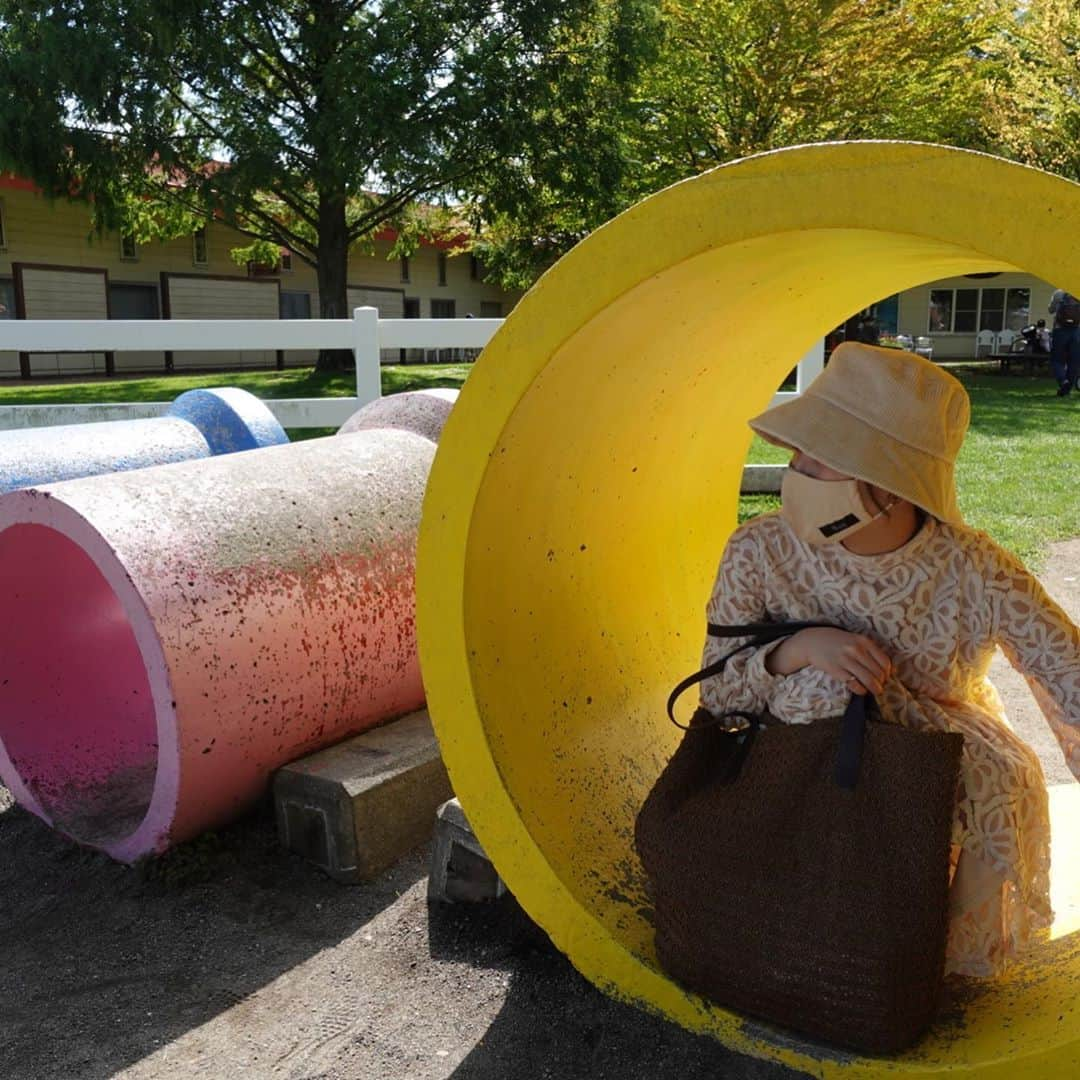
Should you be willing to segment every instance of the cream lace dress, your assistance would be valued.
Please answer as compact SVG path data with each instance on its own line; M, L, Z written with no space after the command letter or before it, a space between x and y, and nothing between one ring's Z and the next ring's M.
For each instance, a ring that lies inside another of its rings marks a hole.
M999 694L985 676L997 644L1027 680L1075 775L1080 777L1080 631L1017 560L983 533L927 519L917 534L901 548L882 555L856 555L837 542L814 548L799 540L777 512L749 521L733 534L724 553L707 613L713 623L802 620L823 621L873 637L892 658L894 672L879 702L884 719L918 729L959 731L965 738L953 837L954 866L947 971L976 976L996 975L1051 918L1049 899L1050 830L1045 780L1037 755L1009 727ZM767 709L783 723L803 723L842 712L849 694L840 681L809 667L789 675L769 675L764 661L773 644L733 656L723 674L703 683L701 701L710 711ZM707 639L705 664L736 646L739 641Z

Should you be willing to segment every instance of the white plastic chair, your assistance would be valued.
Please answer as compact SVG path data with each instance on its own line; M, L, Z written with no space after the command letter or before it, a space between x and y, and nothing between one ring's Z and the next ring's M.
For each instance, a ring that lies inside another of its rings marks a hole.
M1019 336L1014 330L1006 329L999 332L996 336L995 352L1000 353L1010 351L1015 340Z
M918 336L915 340L914 352L918 355L922 356L929 360L933 360L933 345L932 338L928 336Z
M997 335L992 330L984 329L977 334L976 341L976 359L979 357L981 349L986 348L991 356L996 350L996 339Z

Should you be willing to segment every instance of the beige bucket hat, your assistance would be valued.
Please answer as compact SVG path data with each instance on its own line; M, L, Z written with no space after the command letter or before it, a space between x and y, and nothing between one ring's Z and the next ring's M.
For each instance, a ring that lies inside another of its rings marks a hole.
M834 350L826 368L799 397L767 410L749 422L752 430L774 444L801 451L840 472L878 486L909 501L943 521L962 524L956 496L954 464L969 424L970 406L967 393L959 381L928 360L904 351L845 341Z

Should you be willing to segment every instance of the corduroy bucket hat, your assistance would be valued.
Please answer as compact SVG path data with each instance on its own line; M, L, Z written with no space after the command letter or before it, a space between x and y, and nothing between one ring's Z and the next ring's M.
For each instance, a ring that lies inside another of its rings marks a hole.
M834 470L878 486L909 501L943 521L962 524L956 496L954 464L969 424L970 406L967 393L959 381L928 360L911 353L845 341L834 350L826 368L799 397L770 409L748 422L753 430L771 443L806 453Z

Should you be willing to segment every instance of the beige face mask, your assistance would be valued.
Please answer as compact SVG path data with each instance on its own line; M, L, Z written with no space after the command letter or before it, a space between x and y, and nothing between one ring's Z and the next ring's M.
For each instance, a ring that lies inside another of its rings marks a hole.
M781 487L782 515L796 534L808 544L819 545L842 540L866 526L888 511L896 499L876 513L867 510L859 492L858 481L854 478L843 480L823 480L805 475L789 467L784 474Z

